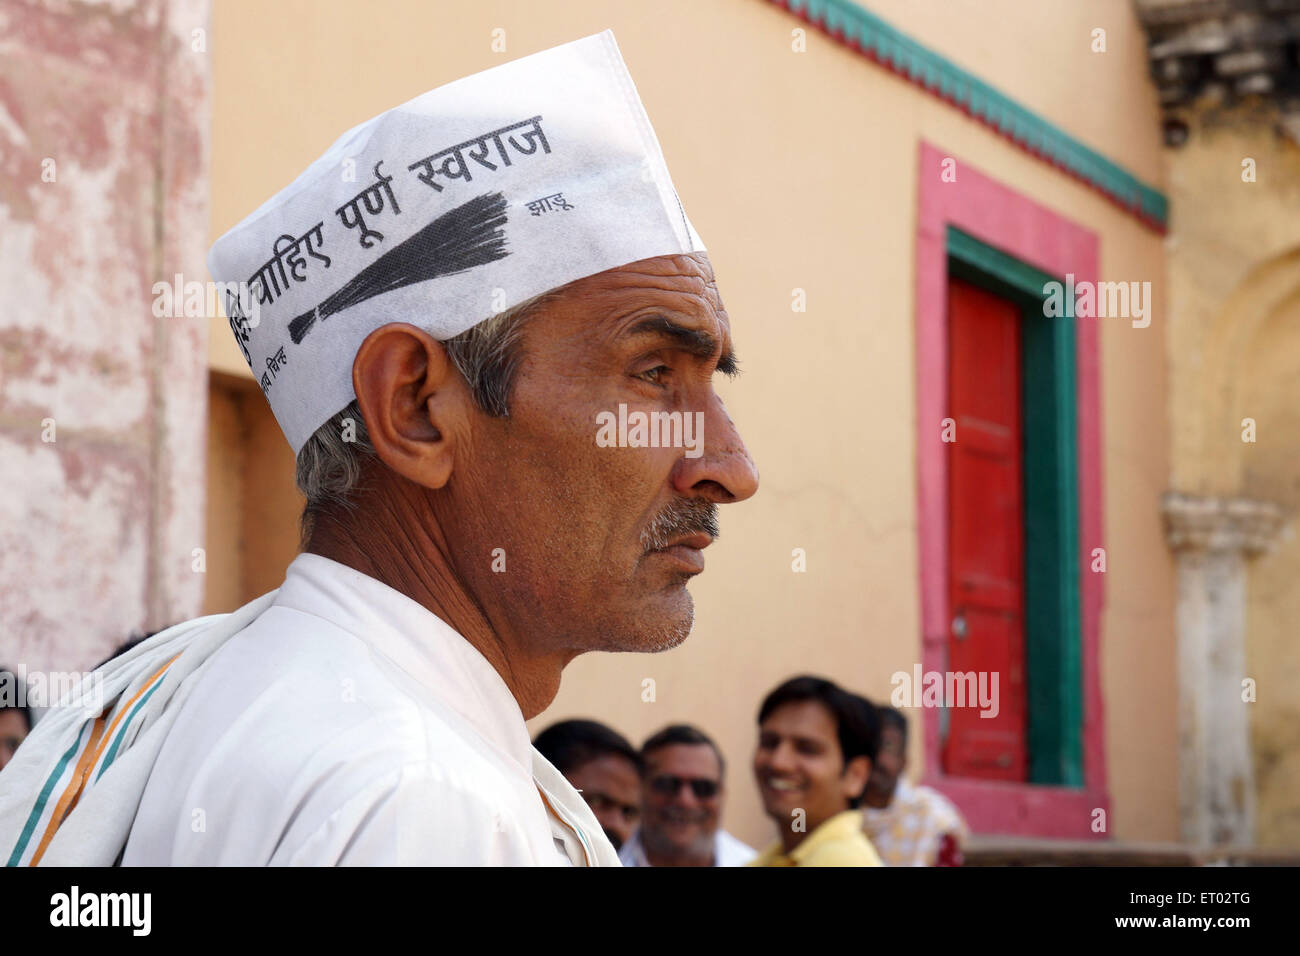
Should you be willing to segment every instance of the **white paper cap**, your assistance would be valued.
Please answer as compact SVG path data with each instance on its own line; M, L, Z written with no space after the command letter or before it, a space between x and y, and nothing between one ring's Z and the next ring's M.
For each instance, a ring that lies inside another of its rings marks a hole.
M705 250L676 196L661 149L610 30L451 82L351 129L294 181L217 241L208 255L209 271L227 287L221 297L236 338L295 454L315 430L354 399L351 364L368 333L392 321L409 322L443 341L516 304L572 281L646 258Z

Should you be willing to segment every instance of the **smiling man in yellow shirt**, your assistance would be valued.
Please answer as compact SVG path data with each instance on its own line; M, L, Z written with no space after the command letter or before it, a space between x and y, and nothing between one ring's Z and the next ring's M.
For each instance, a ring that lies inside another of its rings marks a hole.
M754 772L767 814L776 822L780 838L761 853L750 866L881 866L881 861L862 830L862 817L857 809L881 741L879 719L869 702L824 679L806 676L790 679L768 694L759 710L759 739L754 758Z

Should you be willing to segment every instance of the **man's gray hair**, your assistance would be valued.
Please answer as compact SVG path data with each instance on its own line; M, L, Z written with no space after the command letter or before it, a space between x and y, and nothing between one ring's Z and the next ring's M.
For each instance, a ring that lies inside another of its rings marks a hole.
M304 543L309 537L317 514L334 509L350 510L353 506L352 498L367 462L376 456L358 402L354 400L317 429L298 452L296 464L296 483L307 500L300 525ZM524 358L521 342L523 329L533 309L560 295L560 290L551 290L490 317L442 343L452 363L466 381L477 404L492 417L509 417L509 400L515 375Z

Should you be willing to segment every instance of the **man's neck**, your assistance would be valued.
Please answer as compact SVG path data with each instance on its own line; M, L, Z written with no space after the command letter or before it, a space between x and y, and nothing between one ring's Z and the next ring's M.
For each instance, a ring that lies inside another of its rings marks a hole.
M483 655L504 681L527 720L542 712L558 693L561 671L572 655L536 651L535 647L513 638L503 619L494 620L490 610L472 595L450 559L450 550L438 526L416 507L409 494L383 495L371 494L356 512L317 516L305 550L353 568L411 598L445 622Z
M787 856L823 824L845 810L851 809L846 805L842 809L815 821L811 819L806 820L806 829L802 831L795 831L789 827L784 827L781 832L781 840L783 851Z
M788 829L781 830L781 842L783 853L787 856L804 840L810 831L804 832L795 831Z
M887 793L881 794L869 791L863 796L863 803L868 807L875 809L883 809L888 807L892 801L897 785Z

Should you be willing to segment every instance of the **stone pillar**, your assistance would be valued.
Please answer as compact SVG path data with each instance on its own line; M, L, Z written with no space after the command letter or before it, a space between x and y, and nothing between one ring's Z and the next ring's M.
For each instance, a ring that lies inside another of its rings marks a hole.
M1169 493L1163 503L1167 541L1177 557L1178 601L1177 605L1181 832L1184 841L1196 844L1251 844L1254 839L1255 790L1247 704L1242 700L1245 672L1245 623L1247 560L1268 548L1283 518L1280 509L1271 503L1238 498L1203 497Z

